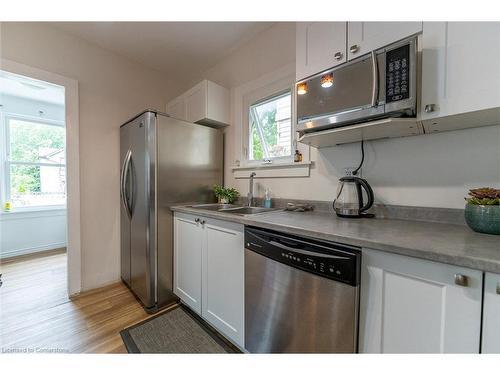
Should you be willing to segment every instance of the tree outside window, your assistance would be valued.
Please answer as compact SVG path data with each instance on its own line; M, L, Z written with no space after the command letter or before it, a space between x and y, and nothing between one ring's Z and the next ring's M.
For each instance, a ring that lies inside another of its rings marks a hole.
M265 100L256 103L250 106L249 111L249 122L250 126L249 133L249 160L262 160L282 157L291 156L292 152L292 133L291 110L291 91L288 90Z
M7 199L12 202L13 207L30 207L39 206L62 205L66 203L65 127L63 126L37 122L14 118L8 118L7 123L7 147L8 153L6 173L7 190Z

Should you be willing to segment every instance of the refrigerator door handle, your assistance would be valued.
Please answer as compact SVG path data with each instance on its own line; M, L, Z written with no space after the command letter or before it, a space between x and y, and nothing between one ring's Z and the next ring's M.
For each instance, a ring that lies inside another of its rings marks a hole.
M122 203L126 210L129 217L130 219L131 215L131 208L129 205L129 200L126 194L126 184L127 178L130 168L131 156L132 154L130 148L127 152L122 166L120 178L120 193L122 199Z

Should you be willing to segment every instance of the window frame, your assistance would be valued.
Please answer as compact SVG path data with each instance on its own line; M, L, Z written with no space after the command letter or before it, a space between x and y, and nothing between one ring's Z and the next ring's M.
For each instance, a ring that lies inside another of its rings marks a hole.
M294 161L294 152L296 145L296 135L295 106L294 83L290 84L288 81L285 85L280 85L280 88L273 87L273 90L266 90L267 93L251 100L247 99L243 107L244 111L243 147L242 160L243 166L254 166L287 164ZM265 158L257 160L250 159L250 139L251 135L250 128L251 124L250 113L250 109L255 106L261 104L277 99L285 94L289 92L291 105L290 111L291 141L290 155L277 157Z
M3 208L4 203L11 200L11 177L10 170L12 165L46 166L61 167L65 167L65 182L66 204L45 205L41 205L22 207L13 207L12 211L20 212L67 209L67 162L63 164L54 164L35 162L18 162L10 160L10 126L9 121L16 120L35 123L44 125L62 127L66 130L65 122L61 121L11 113L3 113L0 120L2 128L1 131L4 135L4 140L0 146L3 151L0 155L1 161L1 165L0 172L4 182L0 188L2 192L0 196ZM65 146L64 151L66 155L67 146L66 143L67 137L65 137Z

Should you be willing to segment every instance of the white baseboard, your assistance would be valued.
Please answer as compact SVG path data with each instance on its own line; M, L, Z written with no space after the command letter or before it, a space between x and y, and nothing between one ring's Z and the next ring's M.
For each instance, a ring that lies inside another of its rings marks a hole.
M68 245L64 242L60 243L55 243L37 247L18 249L0 252L0 259L5 259L18 256L32 254L40 252L62 248L66 247Z

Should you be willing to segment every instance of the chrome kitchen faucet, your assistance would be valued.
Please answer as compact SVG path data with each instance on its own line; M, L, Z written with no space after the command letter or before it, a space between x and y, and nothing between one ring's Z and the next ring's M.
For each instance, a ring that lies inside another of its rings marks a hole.
M257 173L253 172L250 174L249 183L249 192L247 196L248 202L247 204L249 208L250 207L252 206L253 196L253 181L256 174Z

